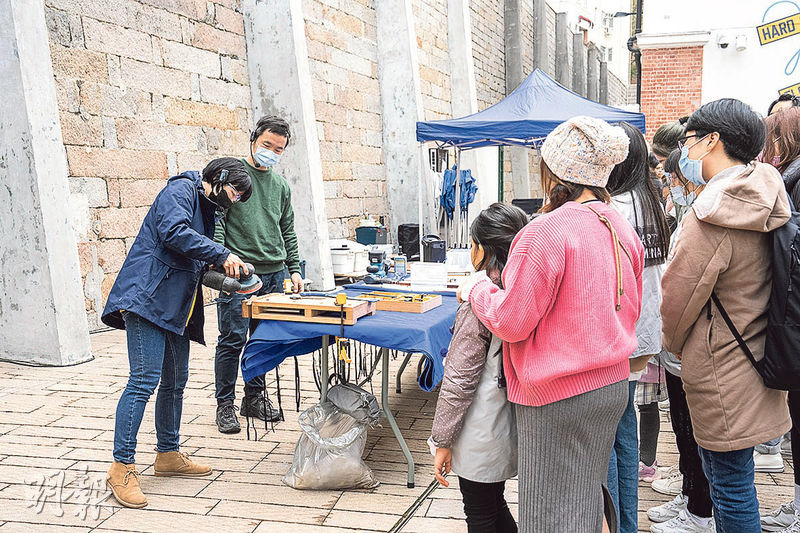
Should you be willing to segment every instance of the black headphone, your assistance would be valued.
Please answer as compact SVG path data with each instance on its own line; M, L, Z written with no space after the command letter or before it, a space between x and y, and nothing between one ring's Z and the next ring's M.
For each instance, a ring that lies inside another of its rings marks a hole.
M251 131L249 148L251 156L256 168L261 168L261 164L257 161L253 153L252 145L258 137L258 128Z

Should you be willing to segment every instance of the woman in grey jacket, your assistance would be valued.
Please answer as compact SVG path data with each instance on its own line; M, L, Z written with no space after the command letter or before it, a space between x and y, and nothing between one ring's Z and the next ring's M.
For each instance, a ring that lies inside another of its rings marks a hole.
M507 399L502 368L502 341L492 335L473 313L469 302L460 305L456 318L453 336L445 362L445 372L438 399L430 443L435 450L435 477L443 486L449 486L443 475L454 471L458 476L469 533L488 532L517 532L517 527L504 498L505 481L517 475L517 433L513 406ZM496 203L480 213L471 226L472 262L477 271L484 270L498 286L513 238L529 222L525 213L516 207Z

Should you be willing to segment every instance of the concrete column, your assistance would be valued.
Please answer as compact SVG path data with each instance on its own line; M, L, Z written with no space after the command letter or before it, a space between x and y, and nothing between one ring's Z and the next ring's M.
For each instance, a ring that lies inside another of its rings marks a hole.
M569 68L569 56L572 50L572 36L568 24L568 13L557 13L556 18L556 51L556 81L568 88L572 88L572 79Z
M83 362L92 359L76 241L66 206L69 199L68 170L60 123L43 3L34 1L0 0L0 80L0 226L0 260L2 267L0 278L0 359L36 364L61 366Z
M587 75L587 98L594 101L599 101L599 67L600 57L599 50L595 45L590 43L588 50Z
M306 276L314 281L313 288L326 290L334 287L333 271L330 257L328 225L325 207L321 160L308 61L304 18L300 1L294 0L244 0L243 7L247 48L247 58L253 113L256 120L263 115L276 115L285 118L292 126L292 140L281 160L278 170L291 185L296 231L298 236L300 257L306 261Z
M584 36L582 32L572 35L573 45L573 51L572 90L582 96L586 97L587 93L586 77L587 73L586 58L587 54L584 42Z
M520 0L505 0L504 7L505 70L506 88L506 94L510 94L524 79L524 70L522 58L522 30L520 4ZM514 198L528 198L530 194L529 163L528 148L511 146L506 153L510 153L512 172L513 194Z
M606 61L601 61L599 64L599 103L607 105L608 103L608 65Z
M427 175L426 148L416 142L416 122L423 118L416 36L412 9L410 0L396 0L391 2L375 1L378 41L378 75L381 96L383 133L383 147L386 171L386 182L390 231L395 242L398 224L419 222L420 178ZM431 228L432 195L423 194L423 223L427 229ZM425 190L430 190L424 177Z
M534 67L539 68L551 76L555 76L557 74L549 71L548 51L547 22L546 16L547 4L546 0L533 0L533 24L534 28L533 45L534 46L533 55Z
M478 112L472 43L469 0L448 0L448 45L451 79L451 105L453 117L456 118ZM462 153L462 168L471 169L479 187L470 210L469 224L479 212L498 200L498 153L495 147L468 150Z

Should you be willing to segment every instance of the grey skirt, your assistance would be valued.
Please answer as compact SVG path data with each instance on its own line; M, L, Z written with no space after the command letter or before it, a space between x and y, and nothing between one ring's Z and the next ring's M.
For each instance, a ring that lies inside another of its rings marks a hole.
M559 533L563 532L598 533L602 531L603 505L602 485L606 482L609 459L617 427L628 400L628 382L626 380L596 390L540 407L516 405L519 442L519 533Z

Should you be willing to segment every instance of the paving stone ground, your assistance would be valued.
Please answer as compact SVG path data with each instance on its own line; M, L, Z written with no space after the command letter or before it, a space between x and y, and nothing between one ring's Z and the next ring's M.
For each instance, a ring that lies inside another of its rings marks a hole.
M100 506L86 505L87 498L102 496L91 484L96 482L104 494L103 481L111 458L115 406L127 379L128 366L124 332L110 331L92 335L94 361L67 368L42 368L0 363L0 533L21 531L74 532L103 531L223 533L246 532L327 533L361 531L387 531L432 481L432 460L427 445L437 393L425 393L416 386L414 364L404 373L402 394L391 391L391 405L417 463L416 488L407 489L404 459L387 423L370 432L364 457L382 484L376 490L299 492L282 484L281 479L289 467L300 432L294 407L294 368L290 361L282 366L282 388L287 421L277 424L274 432L259 431L257 440L248 441L244 432L234 436L218 434L215 424L213 357L216 335L215 308L206 307L208 347L192 344L189 382L186 390L181 433L182 450L215 468L212 476L199 479L156 478L152 474L155 440L152 401L148 407L139 437L137 460L150 506L141 510L124 509L109 499ZM422 505L403 531L418 533L466 532L458 489L454 482L449 489L439 488ZM772 508L792 497L792 465L787 462L785 474L756 474L761 510ZM311 357L300 357L302 410L314 404L319 397L312 378ZM677 460L674 438L664 412L658 454L660 465L673 465ZM670 499L640 486L640 531L649 531L646 509ZM517 511L517 484L514 479L507 484L507 498L515 515ZM391 381L400 364L399 358L391 363ZM274 372L268 386L275 395ZM373 381L379 392L380 370Z

